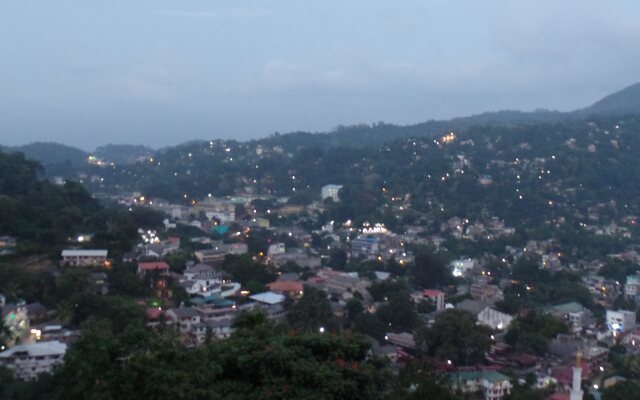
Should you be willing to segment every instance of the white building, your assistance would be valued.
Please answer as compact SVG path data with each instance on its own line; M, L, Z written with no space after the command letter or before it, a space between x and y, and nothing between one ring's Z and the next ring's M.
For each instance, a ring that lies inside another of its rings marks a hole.
M459 259L451 262L450 267L451 267L453 276L457 277L461 277L467 275L465 274L476 266L476 261L473 259Z
M627 276L626 284L624 288L626 297L635 299L640 293L640 276L636 275Z
M286 252L286 248L285 243L274 243L269 246L267 252L267 256L272 257L272 256L284 254Z
M621 333L631 331L636 328L636 313L632 311L618 310L619 311L610 310L606 310L606 319L607 327L610 333L614 336L616 336Z
M103 265L107 258L108 250L79 250L67 249L62 251L61 258L61 264L72 266L98 266Z
M341 188L342 190L343 185L329 184L324 186L323 186L321 190L321 196L322 200L323 200L327 198L332 198L333 202L337 202L340 200L339 197L339 192Z
M501 400L510 394L512 387L509 377L495 371L467 371L458 373L452 375L450 381L453 388L465 393L475 393L482 392L483 396L485 400Z
M487 326L495 330L506 330L514 318L510 315L491 308L487 307L480 312L477 317L479 323Z
M31 380L36 378L39 374L46 373L50 373L55 365L62 362L67 349L67 345L58 341L47 341L18 345L0 353L0 365L4 366L14 371L16 377L23 380Z

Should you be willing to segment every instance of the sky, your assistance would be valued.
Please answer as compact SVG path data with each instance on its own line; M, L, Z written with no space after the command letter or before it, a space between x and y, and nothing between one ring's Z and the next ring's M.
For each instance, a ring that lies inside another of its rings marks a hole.
M454 0L326 0L312 1L290 0L205 0L83 0L29 1L7 0L0 2L0 145L18 145L36 141L54 141L88 150L107 143L144 144L156 148L196 139L249 139L293 131L328 131L339 125L380 122L407 124L506 109L532 110L542 108L567 111L587 106L605 95L640 81L640 2L588 0Z

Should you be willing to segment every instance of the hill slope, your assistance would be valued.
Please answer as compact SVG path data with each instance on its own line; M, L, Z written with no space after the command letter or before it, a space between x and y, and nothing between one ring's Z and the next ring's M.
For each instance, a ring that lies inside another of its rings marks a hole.
M580 110L575 111L574 113L580 115L591 115L595 114L602 115L616 115L635 114L640 113L640 83L637 83L607 96L590 106Z

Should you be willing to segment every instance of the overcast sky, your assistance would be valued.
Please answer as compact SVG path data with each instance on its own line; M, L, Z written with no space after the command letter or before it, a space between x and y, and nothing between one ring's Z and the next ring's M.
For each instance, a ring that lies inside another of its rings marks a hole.
M496 110L549 108L566 111L586 106L603 96L640 80L640 2L589 0L572 1L414 0L271 0L267 1L123 0L30 1L6 0L0 2L0 144L14 145L37 141L55 141L87 149L106 143L135 143L158 147L196 139L225 138L248 139L297 130L324 131L341 124L384 122L406 124Z

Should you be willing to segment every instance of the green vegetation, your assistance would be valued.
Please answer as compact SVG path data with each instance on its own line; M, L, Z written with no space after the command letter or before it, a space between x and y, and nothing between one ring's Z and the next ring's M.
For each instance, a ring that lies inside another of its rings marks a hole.
M489 328L477 325L474 317L464 311L448 310L438 315L433 325L429 328L423 328L418 331L416 338L417 344L423 353L441 360L450 361L456 365L472 365L483 361L486 353L491 345L491 332Z
M510 325L505 337L506 342L521 351L541 355L546 351L549 340L556 337L559 333L568 333L568 328L566 324L547 314L539 314L532 312L525 316L515 318Z

